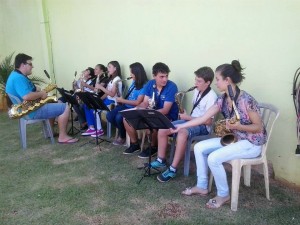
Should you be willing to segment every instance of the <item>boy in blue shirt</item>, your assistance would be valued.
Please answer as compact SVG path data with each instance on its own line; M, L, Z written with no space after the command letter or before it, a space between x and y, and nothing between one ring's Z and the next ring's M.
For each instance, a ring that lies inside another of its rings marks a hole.
M172 121L176 120L178 116L178 107L175 101L175 95L178 91L176 84L168 79L169 74L170 70L168 66L164 63L158 62L153 66L152 71L154 78L147 83L145 87L145 94L143 102L137 107L142 108L149 108L149 102L154 96L154 100L155 104L154 109L162 113ZM123 152L126 154L131 154L140 150L140 146L138 142L137 133L135 129L131 126L124 119L124 125L127 132L130 138L130 147ZM157 152L157 132L158 131L154 130L152 135L151 144L151 155L155 155ZM139 154L138 158L149 158L149 149L147 148Z

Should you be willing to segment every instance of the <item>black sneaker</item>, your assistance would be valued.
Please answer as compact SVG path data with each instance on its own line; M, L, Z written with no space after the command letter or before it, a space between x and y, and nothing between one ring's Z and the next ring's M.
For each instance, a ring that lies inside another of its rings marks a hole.
M148 158L149 156L149 146L148 148L142 151L138 156L138 157L143 159L144 158ZM151 150L151 156L155 156L153 155L157 154L158 149L156 148L158 147L153 147L152 145Z
M140 145L138 144L130 144L130 147L125 150L124 150L123 154L132 154L138 151L140 151Z

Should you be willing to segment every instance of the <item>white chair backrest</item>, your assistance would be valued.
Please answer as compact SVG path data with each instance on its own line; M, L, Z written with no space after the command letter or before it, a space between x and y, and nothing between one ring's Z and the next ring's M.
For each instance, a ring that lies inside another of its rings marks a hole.
M268 137L268 141L266 143L263 147L261 155L264 156L266 153L269 141L273 128L275 122L279 116L279 111L274 105L267 103L259 103L260 112L262 119L263 122L266 128L267 133Z

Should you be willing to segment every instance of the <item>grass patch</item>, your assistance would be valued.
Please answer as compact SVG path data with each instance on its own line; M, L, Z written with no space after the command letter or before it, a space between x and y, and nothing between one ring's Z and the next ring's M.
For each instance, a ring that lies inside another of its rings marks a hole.
M257 173L253 173L250 188L240 185L239 206L237 212L231 212L229 204L217 210L209 210L204 207L209 198L215 196L215 191L207 197L189 197L181 196L180 192L187 187L194 185L196 180L194 172L188 177L184 177L181 166L177 178L165 184L158 183L155 176L144 178L141 184L137 184L144 172L136 168L145 162L136 156L123 155L124 146L114 146L109 143L100 143L100 149L93 144L81 145L91 139L80 137L80 142L73 145L51 145L50 140L44 139L39 125L30 125L27 129L28 148L24 152L19 145L18 120L9 120L6 113L0 113L0 124L1 128L0 143L0 187L1 191L0 200L0 224L8 225L13 224L31 225L36 224L70 224L74 225L119 224L255 224L300 224L300 198L299 193L295 190L287 188L276 181L271 180L270 186L271 202L265 198L265 193L263 177ZM228 173L229 180L231 175Z

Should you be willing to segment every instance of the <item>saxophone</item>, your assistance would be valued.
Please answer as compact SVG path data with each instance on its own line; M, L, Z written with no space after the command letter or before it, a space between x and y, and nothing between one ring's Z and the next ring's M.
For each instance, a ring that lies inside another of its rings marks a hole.
M183 113L184 111L183 107L182 106L183 101L185 94L189 92L194 90L197 87L195 86L192 87L185 91L181 91L176 93L175 96L175 101L178 106L179 110L179 113Z
M9 109L8 114L10 118L15 119L19 118L33 111L34 111L42 106L47 103L53 102L57 102L57 97L55 96L49 96L45 99L38 99L30 101L24 101L21 103L12 105L11 109ZM50 84L43 90L47 93L55 89L58 86L55 84Z
M226 119L216 121L214 131L216 135L216 136L221 137L220 143L224 146L228 145L237 141L237 137L228 129L226 127ZM239 121L240 120L240 116L235 103L234 98L234 97L231 85L228 85L228 92L230 97L232 101L232 105L235 115L231 118L229 119L229 123L232 124L233 124Z

